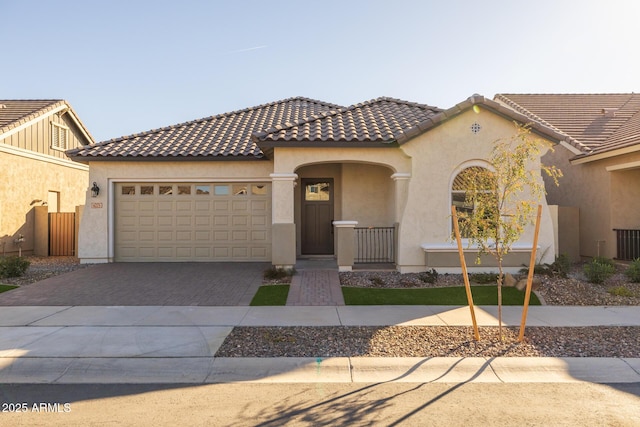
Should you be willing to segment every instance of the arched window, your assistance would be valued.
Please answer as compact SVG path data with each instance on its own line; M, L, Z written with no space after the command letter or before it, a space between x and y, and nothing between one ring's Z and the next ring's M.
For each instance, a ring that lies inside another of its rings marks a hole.
M456 211L464 218L468 218L474 215L476 208L476 202L475 198L484 196L485 195L490 196L494 181L493 174L489 169L479 166L471 166L464 169L456 175L452 183L451 192L451 204L456 207ZM459 224L462 237L469 237L469 231L465 224L465 220L460 220ZM487 217L489 213L485 210L482 215Z

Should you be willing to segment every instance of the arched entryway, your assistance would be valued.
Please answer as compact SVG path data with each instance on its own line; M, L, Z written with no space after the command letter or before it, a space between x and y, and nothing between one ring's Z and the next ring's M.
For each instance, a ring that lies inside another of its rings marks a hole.
M335 255L336 246L334 221L357 221L359 228L393 227L395 220L395 182L391 177L394 171L388 167L369 163L344 162L340 163L322 163L306 165L298 168L295 172L298 176L298 187L295 193L295 212L297 235L297 256L322 255Z

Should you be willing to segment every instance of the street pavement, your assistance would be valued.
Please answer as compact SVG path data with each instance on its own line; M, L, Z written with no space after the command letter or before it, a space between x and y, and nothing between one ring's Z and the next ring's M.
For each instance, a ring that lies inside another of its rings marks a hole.
M126 383L130 384L161 383L200 384L230 382L288 383L295 382L331 383L430 382L455 383L514 383L551 382L640 383L640 358L579 358L510 357L506 358L378 358L364 357L308 358L215 358L215 353L234 326L379 326L396 325L465 326L470 324L469 307L437 306L298 306L274 307L224 306L209 307L195 306L7 306L0 308L0 383L90 384ZM528 310L527 326L640 326L640 307L590 307L534 306ZM475 307L479 326L497 326L497 307ZM522 307L504 306L503 325L520 326Z

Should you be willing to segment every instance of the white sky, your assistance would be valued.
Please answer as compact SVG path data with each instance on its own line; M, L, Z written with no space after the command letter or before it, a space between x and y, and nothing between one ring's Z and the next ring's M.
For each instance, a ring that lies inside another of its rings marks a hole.
M476 93L492 98L496 93L588 93L637 92L640 87L640 1L634 0L501 0L422 0L327 0L319 1L265 0L244 1L90 0L0 0L2 55L0 61L0 99L38 99L61 98L69 101L96 140L100 141L295 96L304 96L343 105L386 96L448 108Z

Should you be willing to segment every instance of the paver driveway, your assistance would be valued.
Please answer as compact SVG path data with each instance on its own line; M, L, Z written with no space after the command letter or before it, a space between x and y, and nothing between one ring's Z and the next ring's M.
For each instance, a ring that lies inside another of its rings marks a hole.
M112 263L95 265L51 278L7 292L0 294L0 306L32 306L55 305L119 306L157 305L192 306L221 306L248 305L261 283L264 270L269 267L269 263Z

